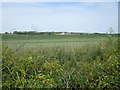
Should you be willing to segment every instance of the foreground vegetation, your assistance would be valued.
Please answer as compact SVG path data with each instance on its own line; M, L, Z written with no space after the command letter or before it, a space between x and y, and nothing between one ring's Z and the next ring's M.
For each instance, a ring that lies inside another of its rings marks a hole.
M2 82L3 89L10 88L70 88L89 89L93 88L106 89L116 89L116 90L120 88L119 83L119 76L120 78L119 67L120 63L119 62L119 45L118 40L115 39L111 37L108 38L98 44L86 45L85 45L81 48L82 47L71 48L67 46L63 45L64 46L58 46L49 48L25 49L21 49L18 51L14 51L14 49L10 49L9 47L3 46L2 55L2 60L3 66L2 64L3 71L2 76L3 84Z

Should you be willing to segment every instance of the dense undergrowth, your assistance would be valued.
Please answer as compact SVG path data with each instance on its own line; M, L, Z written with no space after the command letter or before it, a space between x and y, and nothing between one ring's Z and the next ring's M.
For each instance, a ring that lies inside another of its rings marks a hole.
M15 52L7 47L3 47L2 54L2 70L3 68L2 77L2 85L3 89L10 88L71 88L88 89L92 88L107 89L116 89L116 90L120 88L119 83L120 79L118 78L120 77L119 68L120 63L119 62L119 48L118 41L112 41L111 37L109 40L94 46L78 48L74 49L63 47L55 47L51 49L47 50L48 49L29 50L25 50L21 52Z

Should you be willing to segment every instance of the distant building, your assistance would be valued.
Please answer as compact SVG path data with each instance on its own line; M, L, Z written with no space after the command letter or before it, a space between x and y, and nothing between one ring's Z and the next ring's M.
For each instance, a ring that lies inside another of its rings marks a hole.
M36 30L28 29L20 29L22 30L18 29L16 29L12 32L16 31L19 32L25 32L34 31Z
M71 35L71 33L69 32L62 32L58 34L55 35Z
M63 33L59 34L61 35L65 35L64 31Z

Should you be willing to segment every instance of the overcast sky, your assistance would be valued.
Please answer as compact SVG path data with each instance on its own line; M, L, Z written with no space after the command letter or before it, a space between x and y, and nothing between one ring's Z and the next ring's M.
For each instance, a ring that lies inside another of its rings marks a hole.
M12 32L14 27L16 31L17 30L26 30L33 29L33 26L37 27L34 29L37 31L59 31L64 32L62 31L75 32L88 32L92 33L97 32L105 33L108 29L110 27L112 27L117 34L118 30L118 3L116 2L6 2L2 3L2 32Z

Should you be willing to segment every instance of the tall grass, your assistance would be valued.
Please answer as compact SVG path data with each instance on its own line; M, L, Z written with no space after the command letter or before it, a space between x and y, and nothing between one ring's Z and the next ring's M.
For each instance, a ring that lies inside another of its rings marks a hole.
M109 37L109 40L105 40L105 41L98 44L85 45L82 47L75 47L73 48L65 46L59 46L48 48L37 48L22 50L15 52L11 49L7 47L4 47L2 56L3 62L3 89L10 88L67 88L88 89L92 89L90 88L99 89L119 89L119 78L120 74L118 70L120 65L119 60L118 41L114 39L111 37Z

